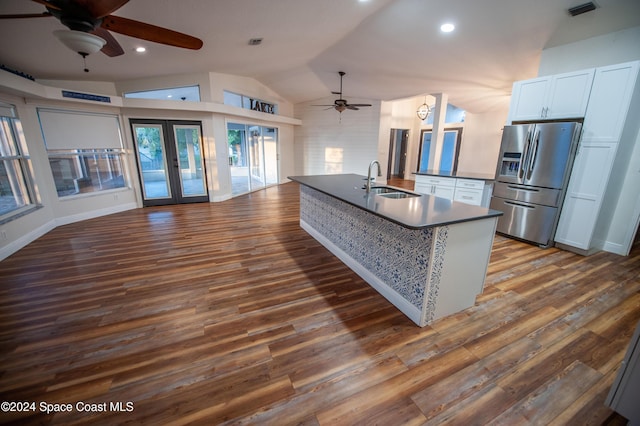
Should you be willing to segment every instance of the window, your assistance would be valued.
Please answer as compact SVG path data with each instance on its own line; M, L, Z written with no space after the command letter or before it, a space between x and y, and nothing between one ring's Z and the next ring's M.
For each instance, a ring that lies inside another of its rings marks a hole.
M41 108L38 113L47 150L53 178L59 198L64 197L128 187L128 180L126 175L119 121L117 115L70 111Z
M22 213L35 205L36 201L31 164L20 121L16 116L15 109L12 105L0 103L0 222Z
M79 194L92 193L111 189L127 187L123 163L123 153L110 149L83 150L79 149L67 151L49 151L49 160L57 192L59 197L65 197Z
M458 123L462 123L465 121L466 111L455 106L456 105L448 104L447 105L445 116L445 124ZM432 125L434 121L434 114L432 113L425 119L424 124L428 125Z
M434 164L429 162L430 156L432 137L432 130L421 130L421 140L419 148L418 163L418 172L423 173L430 169L436 169L440 172L453 172L457 171L458 156L461 140L462 128L450 128L444 130L444 135L440 157L439 165L434 168Z
M199 102L200 100L199 85L192 86L179 87L151 90L125 93L124 98L152 99L160 100L183 101Z

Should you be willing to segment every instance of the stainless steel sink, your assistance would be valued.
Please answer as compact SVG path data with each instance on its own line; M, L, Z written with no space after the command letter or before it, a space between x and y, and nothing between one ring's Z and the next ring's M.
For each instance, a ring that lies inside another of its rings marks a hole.
M416 194L402 191L396 188L391 187L379 186L375 186L370 189L370 193L382 196L382 197L396 199L413 197L417 197L420 195Z
M402 192L391 192L387 193L379 194L379 195L386 198L399 199L415 197L416 197L420 196L418 194L414 194Z
M388 187L377 186L375 187L371 187L370 192L376 194L395 193L399 192L398 191L397 189Z

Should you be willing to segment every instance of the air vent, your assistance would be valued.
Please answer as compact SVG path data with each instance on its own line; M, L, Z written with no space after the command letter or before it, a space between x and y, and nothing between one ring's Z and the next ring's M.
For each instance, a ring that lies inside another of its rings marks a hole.
M263 38L253 38L249 40L248 44L252 46L256 46L261 44L263 40Z
M592 11L596 9L596 4L592 2L587 2L589 3L582 4L568 9L568 11L571 16L575 16Z

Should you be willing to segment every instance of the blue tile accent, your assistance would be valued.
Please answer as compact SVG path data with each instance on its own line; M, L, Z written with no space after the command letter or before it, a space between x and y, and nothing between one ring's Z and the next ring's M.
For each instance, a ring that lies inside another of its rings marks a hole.
M306 186L302 185L300 197L301 219L346 253L353 259L380 279L418 309L422 310L426 290L428 299L425 316L428 321L433 318L446 246L448 227L412 229L401 226ZM430 268L431 247L435 247L433 268Z

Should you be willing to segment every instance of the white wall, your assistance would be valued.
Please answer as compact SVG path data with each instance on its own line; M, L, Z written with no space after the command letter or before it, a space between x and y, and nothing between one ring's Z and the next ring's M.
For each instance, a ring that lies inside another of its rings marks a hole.
M544 76L614 64L628 62L640 59L640 26L580 41L543 50L541 56L538 76Z
M352 103L371 103L373 107L364 107L357 111L347 110L340 114L332 108L312 106L316 105L333 104L335 97L317 100L312 102L295 105L295 116L303 121L303 125L295 129L296 169L296 174L303 175L353 173L366 175L369 164L372 160L378 159L378 152L380 141L380 132L381 102L362 99L348 99ZM388 131L386 134L388 150Z
M465 118L463 134L458 165L458 170L464 172L486 174L492 175L495 173L501 141L503 127L506 121L508 113L508 108L501 111L496 111L480 114L472 114L467 112Z

